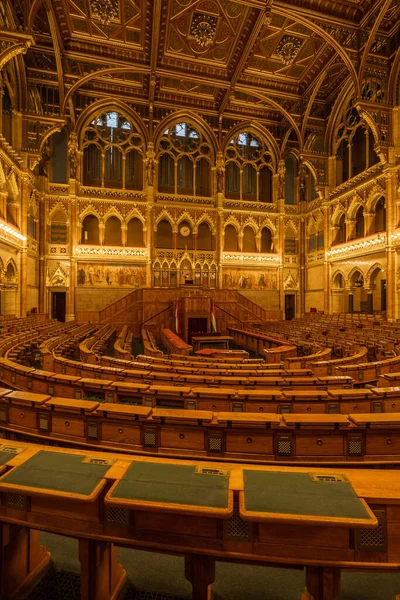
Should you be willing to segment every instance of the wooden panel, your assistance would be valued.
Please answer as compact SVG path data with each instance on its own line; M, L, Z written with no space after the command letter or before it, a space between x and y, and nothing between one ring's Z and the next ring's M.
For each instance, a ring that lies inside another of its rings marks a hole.
M85 437L84 424L83 419L73 418L69 416L62 417L53 415L52 420L52 433L73 436Z
M296 435L295 442L295 450L296 456L304 456L308 455L317 456L344 456L344 445L343 434L339 433L340 432L331 435L326 433L320 434L311 434L298 432Z
M9 420L10 424L13 424L28 428L35 429L37 428L37 424L36 411L23 408L19 408L10 406L9 411Z
M172 515L166 514L158 514L154 512L142 511L135 511L135 529L169 533L178 533L181 535L189 535L213 538L217 537L217 519L182 515L176 514Z
M365 435L365 454L378 455L393 455L391 454L400 455L400 441L398 432L394 431L391 433L375 433L370 431L366 437Z
M278 412L278 404L276 401L272 402L254 402L249 400L244 402L244 410L247 412L255 412L274 413Z
M340 401L340 414L349 414L357 412L363 413L364 412L370 412L370 408L371 402L370 400L356 400L352 401Z
M383 401L384 408L384 412L400 412L400 399L398 400L388 399Z
M400 505L388 505L386 513L387 518L388 538L388 561L398 563L400 562Z
M53 390L54 390L52 395L57 396L69 398L75 398L75 392L74 387L73 385L69 386L64 384L54 383ZM52 382L50 382L50 385L52 385Z
M324 403L312 402L308 403L302 402L293 402L293 413L305 413L322 414L326 412L326 404Z
M204 431L201 429L196 430L179 427L180 428L172 428L168 429L162 426L160 436L160 447L171 448L177 448L199 450L205 450L205 440Z
M273 454L273 436L272 432L258 432L254 430L248 433L228 431L226 434L226 442L225 451L235 453Z
M134 425L123 423L115 423L103 422L101 426L101 437L102 441L110 441L118 443L134 444L141 445L141 429L139 424Z
M312 546L332 548L349 548L349 530L346 528L336 527L310 526L302 529L299 536L300 528L293 525L289 525L268 523L266 524L259 524L258 531L258 541L265 542L276 543L278 539L280 543L295 544L306 546Z
M227 401L217 399L211 400L205 400L198 398L197 403L198 409L203 410L209 410L223 412L230 412L230 401L226 400Z

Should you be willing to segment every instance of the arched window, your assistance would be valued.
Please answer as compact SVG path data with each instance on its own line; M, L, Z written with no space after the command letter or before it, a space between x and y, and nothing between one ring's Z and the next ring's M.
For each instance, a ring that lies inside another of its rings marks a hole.
M140 219L136 218L132 218L128 223L127 230L127 246L136 247L143 247L144 245L143 225Z
M230 141L226 148L225 153L226 168L225 173L225 194L227 198L255 201L272 202L272 156L267 144L250 132L243 132L236 135Z
M295 159L290 155L285 161L285 204L289 204L291 205L295 204L295 184L296 168L296 164Z
M352 171L351 176L353 177L362 172L366 169L367 164L366 147L366 136L369 133L360 125L356 130L352 140L351 155L352 153Z
M81 244L99 245L99 222L96 216L92 215L87 215L84 219L82 223L82 233Z
M385 198L381 196L376 203L375 210L374 229L375 233L379 232L386 231L386 211Z
M115 216L110 216L107 220L105 224L104 240L104 244L110 246L122 246L121 226L121 222L119 218Z
M207 222L202 222L198 227L197 242L197 246L198 250L213 250L213 243L211 227Z
M236 229L233 225L227 225L225 229L224 236L224 251L238 251L238 237Z
M53 213L51 220L50 231L50 243L65 244L67 243L67 223L66 225L67 217L63 210L58 210Z
M319 229L318 233L317 234L317 250L321 250L324 249L324 229Z
M16 271L14 265L10 262L7 266L5 276L7 283L12 284L16 284L17 282L17 278Z
M343 214L342 214L339 221L338 226L337 234L335 243L339 244L342 243L346 242L347 236L345 215Z
M168 220L162 220L157 224L156 245L159 248L174 248L172 227Z
M294 231L291 227L287 227L285 230L285 254L296 254L297 250L297 243L296 236Z
M253 228L248 226L244 228L243 233L243 251L245 252L249 252L253 253L257 251L255 234Z
M264 227L261 231L261 253L269 253L273 252L273 246L272 235L271 231L268 227Z
M84 185L101 186L112 188L119 188L139 190L143 189L143 165L144 139L130 119L121 113L113 111L102 114L93 119L83 132L82 144L83 154L83 174L82 178Z
M361 205L357 211L355 221L355 238L359 238L364 236L364 209Z
M2 111L2 134L8 143L12 146L12 103L7 84L3 86Z
M158 142L159 159L158 172L158 190L162 192L194 196L212 196L211 168L212 152L211 144L199 129L188 121L176 123L164 131Z

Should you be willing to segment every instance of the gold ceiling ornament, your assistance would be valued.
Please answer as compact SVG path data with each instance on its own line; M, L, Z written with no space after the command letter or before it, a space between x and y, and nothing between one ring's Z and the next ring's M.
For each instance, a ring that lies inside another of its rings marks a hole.
M114 19L118 17L119 13L119 7L118 0L90 0L90 4L91 10L94 15L99 18L103 25L107 25Z
M296 57L302 43L302 40L294 36L290 36L284 35L281 39L277 47L276 46L275 54L279 56L282 60L286 66L291 65Z
M196 13L192 19L191 28L191 34L195 39L200 46L205 48L211 44L215 36L217 25L218 20L215 16Z

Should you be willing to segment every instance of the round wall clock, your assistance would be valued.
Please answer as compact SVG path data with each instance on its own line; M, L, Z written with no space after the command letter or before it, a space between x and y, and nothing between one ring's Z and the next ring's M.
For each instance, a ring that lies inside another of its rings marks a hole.
M191 232L190 228L187 226L185 225L181 227L180 230L181 235L185 237L189 235Z

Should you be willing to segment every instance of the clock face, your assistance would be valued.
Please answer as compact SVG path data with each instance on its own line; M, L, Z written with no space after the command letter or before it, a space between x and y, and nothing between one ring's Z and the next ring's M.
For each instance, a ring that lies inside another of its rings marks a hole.
M185 225L181 227L180 230L181 235L186 237L187 236L189 235L191 231L189 227Z

